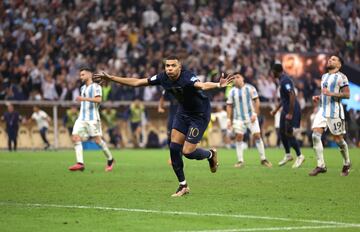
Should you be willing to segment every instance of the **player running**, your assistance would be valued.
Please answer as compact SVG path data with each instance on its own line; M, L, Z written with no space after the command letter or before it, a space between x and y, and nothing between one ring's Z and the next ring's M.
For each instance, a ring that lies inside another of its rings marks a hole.
M100 117L99 112L99 106L102 100L102 89L100 85L96 83L94 83L92 79L93 75L93 70L89 67L82 67L80 70L80 79L84 84L81 88L81 95L76 98L77 101L81 103L80 109L79 116L74 125L72 133L72 138L74 145L77 163L69 168L70 171L82 171L85 169L83 155L83 149L81 139L90 137L94 138L95 142L100 146L103 152L107 159L107 164L104 171L112 171L114 164L114 160L110 151L106 143L102 138L102 133Z
M197 144L199 143L208 124L210 119L211 108L209 99L202 91L224 87L232 81L232 77L225 78L221 78L219 83L209 82L201 82L195 74L188 70L182 69L180 60L173 55L165 60L165 71L146 79L130 78L113 76L103 72L94 75L95 78L113 81L125 85L136 87L152 85L161 85L164 89L170 93L178 100L179 106L172 126L170 148L170 152L173 169L179 181L179 187L172 196L179 197L189 193L190 190L187 184L183 168L184 166L182 158L182 154L189 159L201 160L206 159L208 160L211 172L215 173L218 167L217 152L215 149L206 150L201 148L197 148Z

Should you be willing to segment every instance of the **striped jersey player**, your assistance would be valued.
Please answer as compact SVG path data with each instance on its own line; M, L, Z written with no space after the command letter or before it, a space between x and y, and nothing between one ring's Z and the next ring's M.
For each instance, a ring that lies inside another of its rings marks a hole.
M346 99L350 98L350 92L347 78L340 70L343 64L342 60L338 55L333 55L328 59L327 66L328 72L322 76L321 87L321 95L312 97L315 103L320 102L319 110L315 117L312 127L313 132L312 136L313 144L317 159L317 167L308 174L311 176L315 176L321 173L325 173L327 170L324 160L323 153L323 145L321 139L323 133L327 128L332 133L335 141L340 148L340 152L343 158L343 167L340 174L346 177L349 173L351 165L349 155L348 146L343 136L345 133L345 116L343 107L341 103L341 99Z
M76 156L77 163L69 168L70 171L82 171L85 169L83 155L83 150L81 142L82 139L86 139L92 137L95 141L101 148L103 152L107 159L107 164L104 171L112 171L114 162L114 160L110 151L105 142L102 138L102 133L100 117L99 112L99 106L102 100L102 90L100 84L94 83L92 79L93 75L93 70L89 67L82 67L80 70L80 79L84 84L81 88L81 96L78 96L76 100L81 103L79 115L78 119L75 122L72 133L72 138L74 145Z
M261 164L268 167L273 165L266 159L264 145L261 136L260 132L260 128L257 115L260 109L260 102L258 94L256 90L252 85L245 83L242 75L237 72L234 76L234 86L229 92L227 102L228 128L233 129L236 135L236 150L238 161L235 165L235 167L241 167L244 165L243 150L243 138L248 128L254 136L256 144L261 160Z

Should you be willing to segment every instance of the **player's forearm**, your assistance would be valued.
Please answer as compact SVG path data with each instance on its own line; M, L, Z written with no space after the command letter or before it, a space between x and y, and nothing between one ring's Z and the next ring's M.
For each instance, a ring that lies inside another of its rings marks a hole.
M142 86L141 81L141 79L135 78L130 78L124 77L112 76L111 74L111 80L114 82L124 85L131 86L135 87Z
M349 99L350 97L350 93L348 92L341 92L339 93L332 93L331 96L334 97L342 99Z
M205 90L209 90L213 89L220 88L220 84L219 83L211 82L204 82L199 85L200 89Z
M292 114L293 114L294 110L295 102L295 94L290 94L289 103L289 112L287 113Z
M254 109L256 114L259 115L260 113L260 103L259 99L256 99L254 103Z
M93 98L89 98L85 97L84 96L83 101L86 101L96 103L101 103L102 101L103 100L99 97Z
M228 120L232 120L233 114L232 116L233 112L233 106L232 105L228 105L226 106L227 116Z

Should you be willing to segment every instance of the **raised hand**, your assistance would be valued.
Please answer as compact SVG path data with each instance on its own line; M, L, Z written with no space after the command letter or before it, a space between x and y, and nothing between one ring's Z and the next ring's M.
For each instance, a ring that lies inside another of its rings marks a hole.
M225 74L223 72L219 81L220 87L225 87L231 83L232 83L232 82L234 79L234 75L232 75L228 74L225 78Z
M112 79L111 75L110 75L104 71L100 71L102 72L96 73L93 75L93 81L99 83L101 85L105 84L107 82L112 80Z

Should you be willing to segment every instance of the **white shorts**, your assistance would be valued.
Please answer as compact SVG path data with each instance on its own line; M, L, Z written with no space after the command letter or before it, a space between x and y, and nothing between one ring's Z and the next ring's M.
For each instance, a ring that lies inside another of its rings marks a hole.
M258 133L260 133L260 128L259 123L257 118L252 124L250 121L234 120L233 121L233 128L235 133L238 134L245 134L248 128L251 132L251 134Z
M82 138L85 138L98 136L102 136L101 122L99 121L85 121L77 119L75 123L73 128L72 135L78 135Z
M346 133L345 126L345 120L344 120L340 118L329 118L323 117L322 112L323 111L319 110L316 115L312 126L312 129L317 128L325 128L326 131L327 127L333 135L339 135L344 134Z

